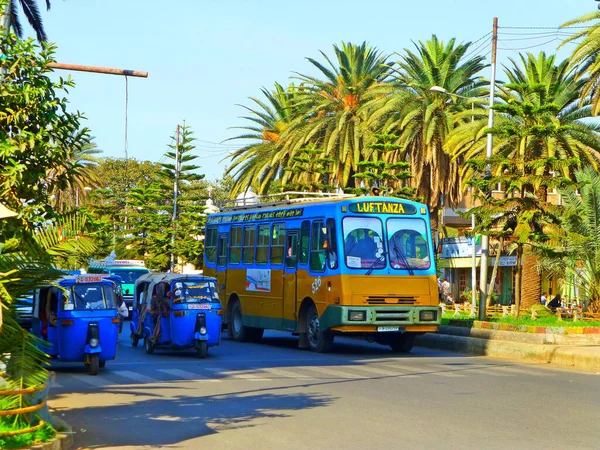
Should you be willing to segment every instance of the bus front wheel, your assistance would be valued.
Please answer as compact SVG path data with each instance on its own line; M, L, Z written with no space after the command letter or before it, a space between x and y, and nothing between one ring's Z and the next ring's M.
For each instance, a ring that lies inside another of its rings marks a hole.
M402 333L395 337L392 341L390 345L391 349L396 353L407 353L411 351L414 345L416 335L411 333Z
M333 349L334 335L330 330L321 330L318 313L315 305L314 304L309 307L307 313L306 320L308 344L310 350L319 353L325 353L329 352Z

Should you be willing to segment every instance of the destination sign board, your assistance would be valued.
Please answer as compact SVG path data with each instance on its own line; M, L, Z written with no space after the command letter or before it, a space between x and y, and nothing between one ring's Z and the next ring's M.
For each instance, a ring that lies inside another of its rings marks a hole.
M303 216L304 212L304 208L289 208L291 209L261 211L249 213L241 213L230 215L211 215L207 217L207 224L240 222L277 219L283 219L299 217Z
M411 214L415 214L417 210L415 206L410 204L396 202L382 201L363 201L365 202L351 203L348 207L348 211L356 213L370 213L406 215Z

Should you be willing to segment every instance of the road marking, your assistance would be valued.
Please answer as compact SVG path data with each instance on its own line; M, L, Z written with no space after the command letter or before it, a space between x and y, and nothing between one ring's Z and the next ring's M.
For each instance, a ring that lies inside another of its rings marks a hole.
M380 375L391 376L400 376L404 375L402 372L398 371L385 370L385 369L378 368L371 366L358 365L357 364L356 369L363 371L370 372Z
M484 375L488 376L499 377L512 377L515 375L504 373L495 372L489 369L469 369L464 371L464 373L471 374L471 373Z
M556 374L547 372L543 370L537 370L537 371L526 369L513 367L513 366L507 367L509 366L493 366L493 370L494 369L500 370L508 372L529 375L536 377L554 376Z
M118 370L116 371L112 371L112 373L125 378L133 380L137 382L146 384L151 383L162 383L158 380L136 372L124 370Z
M346 372L329 368L329 367L318 366L314 366L308 367L305 366L301 369L306 370L313 371L320 374L330 375L336 378L347 379L364 379L368 377L360 375ZM347 366L335 366L338 367L344 368Z
M108 380L101 377L88 375L70 375L70 377L74 378L82 382L93 386L102 388L115 385L116 384Z
M218 375L222 375L225 377L232 379L240 379L248 381L270 381L270 379L261 377L254 373L249 373L249 371L235 371L229 370L222 368L210 368L204 369L214 373Z
M159 369L158 372L162 372L175 377L179 379L201 382L214 382L218 383L222 380L208 378L204 376L190 372L178 369Z
M432 369L421 367L411 366L403 364L398 362L399 363L389 362L391 363L382 364L383 366L388 367L404 372L408 374L400 374L404 377L410 377L408 376L417 377L423 375L427 375L431 373Z
M311 378L307 375L303 375L295 372L285 370L278 368L262 368L262 371L266 372L266 373L274 375L278 377L285 378L302 379Z

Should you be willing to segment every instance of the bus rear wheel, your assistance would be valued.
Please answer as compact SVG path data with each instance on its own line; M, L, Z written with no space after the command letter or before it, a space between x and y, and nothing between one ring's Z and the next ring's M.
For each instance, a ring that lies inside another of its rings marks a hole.
M239 301L236 301L231 308L228 326L228 337L233 340L240 342L257 342L261 340L264 332L265 331L261 328L248 327L243 324L243 317L241 305Z
M323 330L321 329L317 310L314 304L309 307L307 311L306 321L308 344L310 350L319 353L325 353L329 352L333 349L334 337L333 333L329 330Z
M411 351L414 345L416 335L411 333L402 333L395 337L391 342L390 346L393 352L398 353L407 353Z

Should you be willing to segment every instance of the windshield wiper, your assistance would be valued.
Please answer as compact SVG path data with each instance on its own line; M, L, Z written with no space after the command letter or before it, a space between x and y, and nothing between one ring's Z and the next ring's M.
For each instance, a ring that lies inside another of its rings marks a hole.
M385 262L385 257L386 253L387 252L383 251L380 257L375 260L371 265L367 271L365 275L370 275L373 271L375 269L375 265L379 262ZM385 263L384 266L385 268Z
M414 276L414 272L411 267L406 257L402 251L398 246L396 240L396 236L394 236L393 241L394 246L393 247L396 253L396 255L402 264L404 264L406 268L411 276Z

